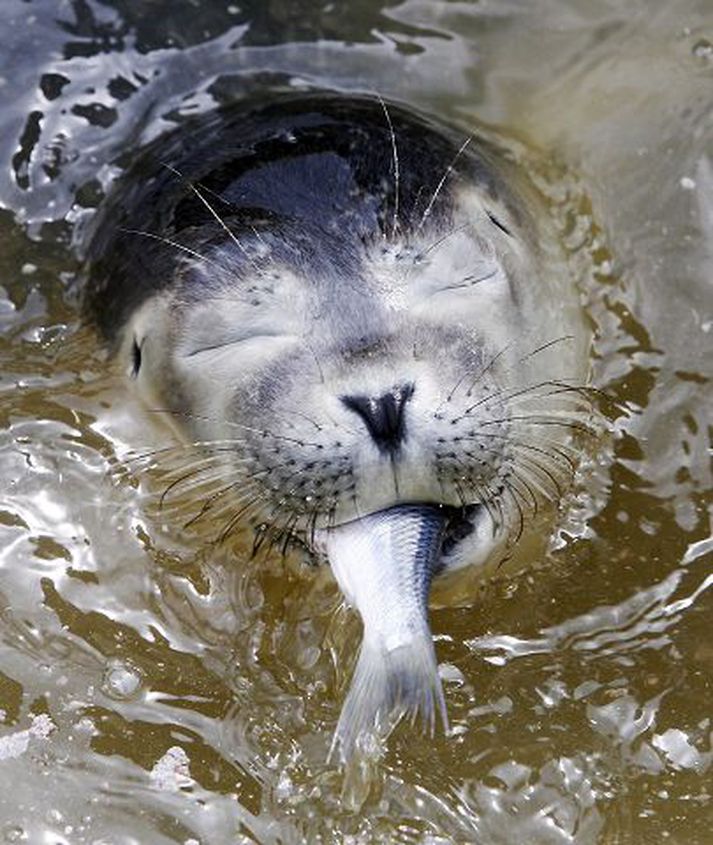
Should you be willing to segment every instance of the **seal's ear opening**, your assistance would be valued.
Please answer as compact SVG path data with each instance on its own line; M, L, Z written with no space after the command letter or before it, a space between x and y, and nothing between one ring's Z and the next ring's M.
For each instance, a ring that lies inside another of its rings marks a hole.
M131 374L134 378L138 376L142 361L142 356L141 347L134 337L132 348L132 365Z

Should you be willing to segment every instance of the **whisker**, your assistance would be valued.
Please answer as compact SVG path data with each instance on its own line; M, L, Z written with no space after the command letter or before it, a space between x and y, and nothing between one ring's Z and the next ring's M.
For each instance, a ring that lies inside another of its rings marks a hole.
M214 546L223 544L233 531L243 517L252 509L263 502L268 498L265 492L253 495L239 510L233 513L230 519L218 536L213 542Z
M551 491L547 489L543 481L536 476L533 471L535 466L539 470L543 469L537 465L527 466L520 464L513 467L513 473L519 477L524 483L526 479L534 486L542 497L550 504L556 504L561 496L561 492L555 495ZM561 490L558 484L557 491ZM553 479L553 484L557 483Z
M159 509L163 509L165 501L169 493L177 487L183 482L198 475L206 469L205 467L199 467L198 469L194 469L187 472L180 476L168 485L164 490L159 499Z
M211 517L213 521L221 520L225 514L230 522L235 516L237 525L241 518L246 515L250 507L267 500L268 494L258 482L253 483L237 483L233 486L239 486L240 490L232 496L228 496L216 508L212 510ZM213 543L217 544L218 540L214 539ZM200 518L206 515L201 513Z
M437 416L444 405L450 402L458 389L471 373L464 372L447 395L436 408L433 416ZM473 388L482 377L501 355L505 353L511 344L508 345L498 352L478 374L466 393L469 396Z
M469 503L467 498L464 494L461 485L461 479L452 479L452 484L455 489L459 499L460 505L464 509Z
M579 393L589 399L591 394L611 402L611 397L589 385L579 384L568 385L565 378L545 381L526 388L502 388L482 398L467 410L471 410L489 399L494 399L505 394L508 390L515 391L510 394L514 399L520 392L524 393L537 387L551 386L561 388L562 392L570 391ZM504 354L514 346L512 342L505 346L491 358L487 365L480 370L465 392L469 397L478 383ZM559 343L574 339L573 335L564 335L546 342L535 348L519 359L519 363L523 363L529 358ZM469 374L467 372L462 374L453 387L437 407L434 413L438 414L444 405L450 402L459 388L466 380ZM479 280L486 280L490 276L486 276ZM460 287L460 283L450 287Z
M538 510L538 500L530 486L516 471L512 466L508 482L512 485L512 489L520 495L524 504L530 509L533 517L537 516ZM517 482L525 488L527 495L514 483ZM526 503L529 496L530 504Z
M451 290L469 287L473 287L475 285L492 278L498 273L497 268L489 273L479 277L474 274L463 277L459 283L445 286L438 290Z
M211 195L226 205L233 206L234 208L234 204L219 193L202 183L198 182L197 185L204 192ZM267 243L257 228L252 224L248 224L251 231L256 238L263 246L268 247Z
M481 369L466 391L466 396L470 396L473 389L494 366L497 362L505 353L511 349L513 342L507 344L494 355L491 358L487 365Z
M319 504L317 504L311 509L306 526L306 534L309 538L310 545L313 549L315 543L316 524L320 514ZM331 486L330 492L334 490L334 485Z
M255 559L268 536L269 528L266 522L257 527L250 555L251 559Z
M237 487L241 486L242 482L238 481L227 485L209 496L202 505L201 510L185 523L182 528L187 529L199 521L213 506L214 502L229 493Z
M531 502L533 515L537 515L538 509L537 498L532 488L533 480L544 499L551 503L556 501L550 492L544 489L541 483L531 477L529 479L518 473L518 466L515 462L509 470L515 478L526 490ZM553 485L561 498L562 492L561 487L555 478L548 470L532 460L527 460L530 467L535 468L543 473ZM467 482L473 491L479 495L482 500L477 503L485 505L494 523L497 522L491 510L482 499L482 493L477 490L475 481L469 477ZM454 455L450 456L469 473L472 469ZM484 450L499 456L499 450L486 448ZM526 497L519 488L515 487L525 502ZM521 456L520 461L524 460Z
M265 531L253 542L252 557L256 557L269 535L269 541L266 551L267 556L280 541L284 536L284 532L290 527L286 539L286 544L293 535L293 527L302 515L294 510L288 513L281 528L277 529L277 519L288 503L290 498L300 487L299 481L288 492L284 493L279 501L273 505L270 517L271 524L267 525ZM298 474L297 470L285 479L285 483ZM282 553L284 558L286 551L286 545Z
M239 478L222 488L223 492L211 493L205 502L197 518L189 520L187 527L205 514L215 501L229 491L239 488L239 492L235 494L234 500L239 501L253 489L260 488L259 479L270 474L271 469L265 469L249 477ZM226 481L225 473L217 472L210 476L205 476L194 484L187 486L180 493L176 492L176 499L172 501L171 509L175 512L180 512L192 507L195 501L193 497L189 501L182 501L183 497L192 497L196 496L201 490L204 497L218 483ZM196 476L199 472L194 472L185 475L168 485L161 495L159 502L160 509L164 509L169 494L175 490L183 482L187 481Z
M473 135L470 135L463 143L447 167L436 188L429 202L424 211L416 231L419 232L432 212L433 207L445 183L452 172L459 158L466 149L473 139Z
M331 530L335 526L337 501L336 501L331 505L327 515L327 530ZM356 495L354 495L355 508L356 508L358 513L358 505Z
M491 490L483 483L477 483L471 479L471 486L474 493L478 498L477 504L482 505L486 510L497 532L502 526L502 513L499 514L495 512L496 498Z
M538 453L556 462L556 458L560 458L565 461L569 471L573 476L576 471L576 464L574 460L565 453L555 451L554 454L543 449L530 444L519 442L513 442L512 444L513 448L520 450L526 450Z
M421 260L442 245L442 244L455 235L473 226L472 222L466 222L450 229L448 232L440 237L426 248L418 252L417 260ZM413 265L410 269L410 271L413 269Z
M512 436L512 433L488 432L479 431L477 435L473 432L469 435L461 435L461 439L478 441L481 438L499 439L505 441L509 444L516 445L526 448L535 448L530 443L518 439ZM554 451L559 451L561 448L560 456L568 462L574 472L576 468L575 460L567 455L565 450L569 450L570 454L578 457L582 454L581 450L567 443L548 440L540 437L539 442L542 448L546 447Z
M507 479L503 479L503 492L509 493L510 497L514 504L518 514L518 529L515 536L511 541L511 546L517 544L520 540L524 531L524 516L521 505L512 488Z
M578 421L564 418L559 419L548 417L538 417L534 415L511 415L511 416L498 419L491 419L480 422L480 425L486 425L501 424L510 422L523 421L533 425L549 425L567 428L577 431L591 437L596 435L596 430Z
M477 498L477 502L469 502L469 504L478 504L483 505L490 516L494 524L499 525L492 510L492 505L488 498L483 496L481 488L471 476L471 467L455 455L450 458L463 467L466 472L466 477L459 480L464 481ZM490 496L492 499L492 491L490 491Z
M207 455L192 461L190 461L178 466L165 468L155 464L152 468L163 481L167 481L178 474L182 474L178 478L171 482L171 486L176 486L185 478L193 474L205 474L206 478L198 486L211 480L211 474L216 478L224 476L228 467L232 470L252 462L252 458L243 458L234 460L227 464L223 462L217 462L217 455Z
M296 529L297 524L300 518L300 514L293 514L292 521L287 523L286 530L286 534L282 542L281 551L283 558L287 553L287 551L291 542L294 542L298 535Z
M491 498L489 499L497 510L497 518L495 522L496 530L499 530L507 524L507 519L506 519L500 494L492 489L489 484L483 484L484 488Z
M462 412L462 416L467 416L475 409L490 400L499 399L505 402L509 402L515 398L532 394L532 398L545 398L549 396L573 393L581 396L584 388L578 385L569 385L565 383L552 380L547 380L521 388L511 389L509 393L505 387L482 397ZM538 394L533 392L546 387L554 389Z
M276 439L284 440L302 446L306 445L313 446L321 451L325 446L322 444L302 439L293 438L286 435L277 434L266 429L260 429L225 419L219 420L215 418L178 411L167 408L154 408L147 411L150 413L163 413L185 418L213 422L220 422L226 425L246 430L259 435L264 438L270 437Z
M523 363L530 358L547 349L557 344L567 341L571 341L575 339L573 335L562 335L539 346L524 355L519 361L519 363Z
M377 96L383 110L385 118L387 122L390 135L392 155L392 162L394 177L394 206L391 237L394 238L399 226L400 179L399 158L395 132L391 118L385 102L379 93Z
M166 237L150 232L122 227L118 227L118 231L143 237L157 241L174 248L191 256L196 259L211 265L223 272L229 272L234 275L230 269L208 257L185 245Z
M173 452L188 453L192 453L194 449L199 449L216 446L225 447L226 452L229 447L243 445L246 441L242 438L238 440L231 438L223 438L212 440L199 440L186 443L173 444L169 446L152 449L139 453L130 452L127 456L123 457L122 461L129 464L136 463L153 458L160 458Z
M258 275L264 275L263 269L257 264L244 246L204 196L194 183L187 179L174 167L166 163L162 165L179 177L193 192L229 237L231 240L246 257Z

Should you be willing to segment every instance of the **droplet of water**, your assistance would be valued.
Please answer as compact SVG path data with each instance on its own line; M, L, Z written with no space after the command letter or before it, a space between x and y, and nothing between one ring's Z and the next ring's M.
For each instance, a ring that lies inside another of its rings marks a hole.
M109 663L105 672L102 684L102 691L108 696L116 700L125 700L135 696L142 686L142 674L134 667L123 660L114 660Z
M466 680L461 670L453 664L449 663L441 663L438 667L438 672L441 679L444 683L452 684L462 686Z
M293 793L294 788L292 780L287 771L283 770L280 775L275 790L275 796L278 801L289 799Z
M188 756L183 748L179 746L171 746L157 762L149 774L150 780L154 786L163 791L175 792L191 786L193 782L190 772Z
M708 62L713 61L713 45L709 40L702 38L695 42L692 48L692 53L694 57L702 61Z

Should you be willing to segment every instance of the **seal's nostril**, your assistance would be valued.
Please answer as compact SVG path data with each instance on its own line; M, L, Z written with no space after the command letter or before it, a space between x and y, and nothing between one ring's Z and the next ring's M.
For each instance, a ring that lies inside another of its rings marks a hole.
M405 407L415 390L414 384L410 383L395 387L390 391L378 397L369 397L356 395L340 397L342 404L362 418L369 433L380 451L391 454L395 453L406 438Z

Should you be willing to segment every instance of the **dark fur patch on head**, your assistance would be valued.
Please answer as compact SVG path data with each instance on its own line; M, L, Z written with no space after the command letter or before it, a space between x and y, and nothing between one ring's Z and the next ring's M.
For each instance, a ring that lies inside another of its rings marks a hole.
M271 233L284 240L281 258L308 274L322 261L348 265L368 241L384 235L404 234L420 226L427 216L430 227L446 229L451 218L453 189L464 183L481 185L485 193L505 197L508 193L493 160L493 149L479 138L464 146L464 134L374 98L313 94L279 96L267 105L243 102L200 118L151 144L135 163L96 220L87 253L90 270L85 299L86 311L108 339L113 339L136 308L155 293L175 283L187 259L200 260L213 245L229 248L233 236L247 246L243 254L234 250L229 262L238 274L252 250Z

